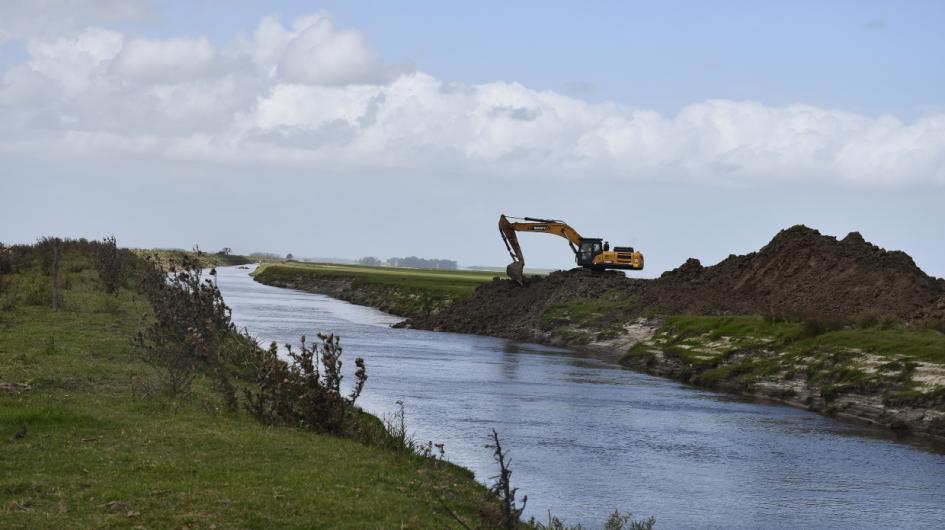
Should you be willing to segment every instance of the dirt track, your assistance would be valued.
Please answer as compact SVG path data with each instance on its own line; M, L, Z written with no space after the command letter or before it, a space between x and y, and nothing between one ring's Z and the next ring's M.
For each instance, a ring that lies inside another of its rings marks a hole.
M859 233L854 232L841 239L823 235L815 230L799 225L782 231L757 252L739 256L733 255L714 266L705 267L693 259L653 280L630 279L619 273L595 273L581 269L555 272L545 277L533 277L523 289L507 279L481 285L471 299L457 302L433 315L411 319L407 324L412 327L520 338L534 338L534 330L542 328L542 318L552 306L585 300L601 299L613 305L612 318L618 319L647 314L771 314L792 317L821 316L849 319L866 310L895 316L907 321L945 317L945 280L930 277L918 268L910 256L900 251L887 251L865 241Z

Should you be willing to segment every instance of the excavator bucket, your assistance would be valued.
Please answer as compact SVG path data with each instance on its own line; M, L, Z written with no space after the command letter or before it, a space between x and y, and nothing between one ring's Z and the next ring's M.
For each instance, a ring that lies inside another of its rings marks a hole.
M524 277L523 275L524 263L520 261L514 261L508 265L506 270L509 277L520 285L524 285Z

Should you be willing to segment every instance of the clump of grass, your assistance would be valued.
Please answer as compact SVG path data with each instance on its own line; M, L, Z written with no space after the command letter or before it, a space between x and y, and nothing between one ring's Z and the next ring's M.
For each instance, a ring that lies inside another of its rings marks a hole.
M845 328L848 322L841 317L836 315L820 314L812 314L804 317L802 321L802 336L809 337L815 337L831 331L837 331Z
M922 329L936 331L940 333L945 334L945 318L927 318L918 323L917 328Z

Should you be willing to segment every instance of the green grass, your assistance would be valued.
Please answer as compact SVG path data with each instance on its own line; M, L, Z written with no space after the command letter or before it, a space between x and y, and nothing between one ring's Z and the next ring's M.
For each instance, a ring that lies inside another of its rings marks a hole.
M541 314L540 321L540 326L543 331L551 331L569 343L576 344L581 344L589 342L595 339L602 340L615 337L620 333L622 324L625 320L623 315L634 307L634 299L615 300L599 298L575 301L569 303L552 305Z
M471 297L476 287L485 282L490 281L501 273L491 272L447 270L417 269L393 267L382 267L312 263L284 262L276 264L263 264L256 272L257 277L261 274L286 277L302 273L310 276L332 278L350 278L365 284L396 287L449 295L459 298Z
M909 328L902 325L889 330L876 327L864 329L844 329L826 332L813 336L808 336L803 324L795 322L771 321L758 316L687 316L672 316L667 321L668 326L678 338L697 337L712 340L727 337L737 346L759 345L769 343L788 346L794 351L825 350L856 350L873 354L926 362L945 363L945 334L934 330Z
M820 389L821 394L827 402L846 392L879 393L904 401L933 400L930 393L941 392L935 389L919 391L912 377L918 362L945 363L945 333L900 325L890 328L842 329L812 334L811 327L801 323L766 319L759 316L700 316L686 315L669 317L651 341L635 345L625 354L624 363L636 366L651 366L655 360L654 350L670 361L678 363L681 377L685 380L711 387L739 389L754 382L773 377L804 377L810 385ZM865 361L867 354L882 358Z
M803 327L800 323L770 321L759 316L700 316L686 315L667 318L668 326L674 330L676 334L682 337L703 336L713 340L723 337L729 337L737 339L750 339L764 338L788 341L798 338L803 334Z
M205 267L214 267L221 266L242 265L254 263L254 259L246 256L231 254L210 253L202 252L199 257L201 264ZM172 261L180 261L183 256L196 257L196 252L177 249L132 249L139 256L156 258L157 262L166 267Z
M285 287L289 286L314 292L324 292L356 304L372 306L396 315L408 317L423 316L439 310L459 300L471 297L477 286L492 280L498 273L473 271L455 271L288 262L273 264L264 264L254 274L256 280L266 284ZM338 280L349 281L351 286L341 291L330 284Z
M541 316L544 325L553 326L562 323L581 325L590 325L619 307L621 303L603 299L591 299L562 304L552 305Z
M31 305L25 292L43 277L35 268L13 276L0 299L10 310L0 311L0 382L32 384L32 390L15 394L0 391L0 527L11 528L274 528L441 528L451 524L440 508L438 486L453 491L449 505L469 521L475 521L485 489L465 470L346 438L317 435L291 428L263 426L244 413L223 414L208 381L198 378L192 399L176 402L154 392L157 380L150 368L137 359L131 339L150 311L142 297L125 287L116 298L99 291L97 275L82 255L67 253L64 258L64 308L56 313L44 305ZM13 435L25 424L27 435L18 441Z
M873 328L862 330L843 330L828 332L818 336L800 340L794 346L798 348L835 349L856 349L879 355L900 357L911 360L945 364L945 334L934 330L900 328L896 329L884 329Z

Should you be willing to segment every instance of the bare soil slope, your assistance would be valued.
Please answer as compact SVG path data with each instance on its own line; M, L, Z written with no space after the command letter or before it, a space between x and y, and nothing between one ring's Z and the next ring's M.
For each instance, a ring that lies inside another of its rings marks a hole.
M534 338L534 330L542 328L542 318L550 307L587 300L601 300L614 319L646 314L776 314L790 316L826 315L849 319L867 309L907 320L945 316L945 281L931 277L918 268L910 256L900 251L887 251L865 241L859 233L854 232L841 239L823 235L813 229L799 225L782 231L757 252L739 256L733 255L714 266L705 267L695 258L653 280L630 279L619 273L595 273L581 269L555 272L545 277L532 277L524 288L508 280L497 280L480 286L471 299L459 301L435 314L414 318L406 324L413 327L520 338Z

